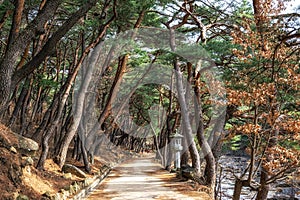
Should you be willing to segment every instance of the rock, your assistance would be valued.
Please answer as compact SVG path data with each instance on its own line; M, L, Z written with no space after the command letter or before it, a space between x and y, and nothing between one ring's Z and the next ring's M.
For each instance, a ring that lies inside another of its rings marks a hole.
M33 140L29 138L27 138L17 134L14 135L17 137L19 142L18 141L18 145L17 147L21 153L28 156L30 155L34 155L35 152L38 151L39 147L38 143Z
M67 179L72 179L72 174L70 173L66 173L62 176Z
M22 166L30 166L34 165L34 162L32 158L30 157L22 157Z
M60 192L62 196L62 199L67 199L69 197L70 193L69 191L63 189L62 188Z
M62 200L61 196L63 196L59 193L57 193L54 195L55 196L51 198L54 200Z
M50 199L51 199L51 193L48 191L46 192L42 195L42 199L46 200L47 198L47 200Z
M72 188L74 192L75 193L79 191L80 189L80 187L76 181L75 183L71 185L72 187L69 189L71 190L71 188Z
M84 172L75 166L70 164L65 164L62 169L63 172L66 173L70 173L77 176L81 178L86 178L86 176Z
M13 132L9 129L0 124L0 127L2 127L2 131L0 131L0 143L5 147L11 151L15 153L17 151L16 150L22 154L29 156L29 155L33 155L39 148L39 147L38 143L31 139L20 135Z
M29 197L25 195L20 194L16 199L17 200L29 200Z
M9 150L14 153L17 154L18 153L15 147L11 146Z
M76 186L72 185L71 184L69 190L70 194L75 194L76 192Z
M92 178L86 178L84 181L84 185L87 186L91 184L92 182L93 184L94 179Z
M183 178L192 179L193 179L193 178L195 174L195 169L192 167L188 165L183 165L181 168L181 174Z

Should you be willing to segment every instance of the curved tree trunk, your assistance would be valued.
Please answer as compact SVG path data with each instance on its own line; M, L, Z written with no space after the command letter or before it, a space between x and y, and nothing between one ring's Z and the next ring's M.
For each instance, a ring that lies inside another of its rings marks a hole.
M86 93L93 75L94 69L94 65L95 67L99 55L98 48L102 48L99 46L94 50L92 51L90 56L86 57L88 58L83 62L83 66L86 70L84 75L83 76L81 84L79 89L77 98L75 104L74 111L74 115L73 122L69 130L63 139L59 153L57 157L57 160L60 167L62 167L64 164L67 156L67 152L70 144L76 133L80 123L83 111L85 98ZM105 69L102 70L105 71Z
M8 123L8 127L11 127L14 123L17 118L20 111L23 105L24 100L27 93L28 93L28 89L27 85L29 84L29 80L27 79L26 79L22 88L18 99L15 106L11 117Z
M11 90L13 90L15 85L12 85L12 79L15 68L19 58L26 48L29 42L44 31L44 25L47 21L53 17L58 7L62 1L60 0L52 0L47 2L43 8L26 28L20 33L18 35L11 43L6 50L5 54L0 64L0 115L6 108L7 102L10 96ZM13 30L14 34L17 32Z
M14 12L12 26L10 32L7 45L6 48L6 50L10 49L10 48L12 44L15 40L19 33L22 19L22 15L24 7L25 0L16 0L15 2L14 0L15 10Z
M181 114L183 121L183 126L184 130L183 132L189 146L189 149L192 161L193 168L195 168L196 173L200 174L200 157L194 140L193 137L192 129L188 110L186 101L185 99L183 86L182 73L179 68L177 64L178 63L175 63L176 75L176 79L177 79L176 83L178 92L178 97L180 104L181 110Z
M177 61L175 57L174 63L174 67L176 80L176 86L178 94L178 99L180 104L182 120L183 120L183 126L184 130L183 132L186 139L189 146L190 156L191 156L193 168L195 168L196 173L200 175L200 156L195 142L193 136L193 132L190 119L190 113L188 109L186 100L185 95L183 83L183 76ZM171 27L170 32L170 44L172 51L175 51L176 46L175 41L175 34L173 29Z
M260 187L257 194L256 200L267 200L268 193L270 188L269 184L267 182L269 176L267 171L263 170L261 171L260 182L261 186Z
M79 10L72 14L72 15L52 36L45 44L41 50L34 57L34 58L20 69L15 72L13 76L13 80L14 80L12 84L13 86L15 85L21 80L25 77L32 73L34 69L42 63L46 58L48 56L52 53L55 48L55 46L64 35L76 24L81 17L82 17L96 4L97 0L89 0L87 3L82 6Z
M204 127L202 109L201 99L200 92L199 83L198 85L196 81L194 91L195 89L195 99L197 103L195 103L195 109L198 114L196 115L198 116L196 120L198 124L197 134L197 138L201 147L202 151L204 155L204 158L206 162L205 174L204 175L206 179L206 181L211 190L211 193L212 199L215 199L215 194L216 174L216 161L211 148L208 142L205 137L204 132Z

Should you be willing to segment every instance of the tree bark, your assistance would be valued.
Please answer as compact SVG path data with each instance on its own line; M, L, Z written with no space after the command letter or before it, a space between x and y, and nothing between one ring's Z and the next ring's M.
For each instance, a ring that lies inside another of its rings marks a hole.
M37 165L37 168L42 169L44 168L44 163L46 159L48 154L49 146L48 147L49 140L53 134L59 123L62 115L63 109L65 105L70 92L71 88L76 76L79 69L79 64L78 66L73 73L69 76L67 81L63 87L62 87L60 92L55 96L57 96L55 100L52 102L59 102L58 108L55 116L52 120L52 122L46 131L42 142L42 152L39 161ZM51 110L54 110L56 106L51 106Z
M28 92L29 79L25 79L27 80L25 81L20 93L19 97L14 108L12 115L7 125L9 126L7 127L11 127L14 123L17 118L20 111L24 102L25 97Z
M261 184L258 191L257 195L256 200L266 200L267 198L270 187L268 183L267 182L269 176L267 171L263 170L261 172L260 180L260 184Z
M2 17L1 16L0 23L0 29L2 29L3 25L4 25L6 20L13 11L11 10L6 10Z
M204 155L204 159L206 160L205 176L207 183L211 190L211 193L212 199L215 199L215 194L216 174L216 161L213 153L211 147L205 137L204 132L204 126L202 109L201 98L200 90L198 82L200 80L196 80L195 85L194 83L195 101L196 121L197 124L198 122L197 134L197 138L198 140ZM221 122L217 122L215 123L219 123Z
M239 179L236 179L235 184L233 198L233 200L239 200L240 198L241 193L243 185L243 181Z
M98 1L94 0L90 0L77 11L68 19L66 21L52 36L46 43L43 47L32 60L25 65L20 69L15 72L13 76L13 81L14 79L12 86L16 85L18 82L28 75L33 72L33 70L37 68L45 59L48 56L52 53L55 48L55 46L62 37L77 23L79 19L83 17L96 3Z
M189 112L187 106L186 100L185 99L183 86L182 73L179 68L177 64L175 64L176 73L176 77L177 81L176 82L178 93L178 97L180 104L181 109L181 113L183 121L184 135L186 139L189 146L189 149L192 161L192 164L197 174L200 174L200 158L193 136L191 124L189 116Z
M189 149L192 161L193 168L195 168L195 172L200 175L200 156L198 151L193 136L193 131L191 125L190 117L190 113L188 109L186 100L185 95L183 83L183 76L179 66L178 63L177 59L175 58L174 62L174 66L176 81L176 86L178 94L178 99L180 104L181 114L183 122L183 132L189 146ZM170 41L171 51L175 51L176 47L175 40L175 36L174 29L171 28L169 29L170 33Z
M0 114L6 109L6 105L9 99L10 94L12 89L13 89L12 84L12 77L18 60L20 56L24 51L31 40L37 35L43 33L44 29L44 25L47 21L53 17L56 11L62 0L50 0L52 1L47 1L45 5L41 11L37 15L33 21L25 28L11 44L6 50L6 52L0 64Z
M79 137L80 142L81 146L81 151L82 155L85 168L86 172L90 173L91 172L90 161L89 163L88 155L84 140L83 139ZM82 128L84 127L79 127Z
M98 58L98 53L95 49L84 63L83 65L87 68L82 80L82 82L80 86L74 109L74 119L72 124L68 132L64 138L61 144L61 148L58 156L57 159L59 165L61 168L64 164L67 156L67 152L70 144L76 133L80 123L84 105L85 97L85 93L86 93L93 75L94 67L96 63Z
M111 104L114 100L116 96L120 83L120 81L122 78L126 70L128 58L128 55L126 55L121 58L120 57L118 68L111 88L107 99L108 99L104 108L98 120L98 123L100 127L104 122L108 115L110 114L111 110ZM97 129L100 128L99 126Z
M24 7L25 0L16 0L14 4L15 4L15 10L14 12L12 25L9 36L8 41L6 48L7 49L9 49L12 44L15 40L19 33L22 19L22 15Z

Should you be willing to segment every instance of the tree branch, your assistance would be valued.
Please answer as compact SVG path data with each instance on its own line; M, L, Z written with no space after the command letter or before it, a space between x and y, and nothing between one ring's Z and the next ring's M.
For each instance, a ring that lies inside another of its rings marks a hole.
M53 35L46 43L38 54L29 62L21 68L14 73L13 78L13 86L15 85L25 77L29 75L31 73L44 61L47 56L51 55L56 45L61 38L76 24L78 20L82 17L95 5L97 1L96 0L92 0L88 2L72 15Z

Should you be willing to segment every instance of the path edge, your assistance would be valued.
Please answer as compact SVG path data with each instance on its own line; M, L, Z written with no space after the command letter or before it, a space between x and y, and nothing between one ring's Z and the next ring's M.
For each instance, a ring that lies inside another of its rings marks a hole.
M80 190L78 193L71 198L69 199L72 200L82 200L86 198L90 193L94 191L96 187L98 187L101 183L108 175L112 169L113 168L108 167L101 171L101 175L96 176L93 181L93 182L88 185Z

